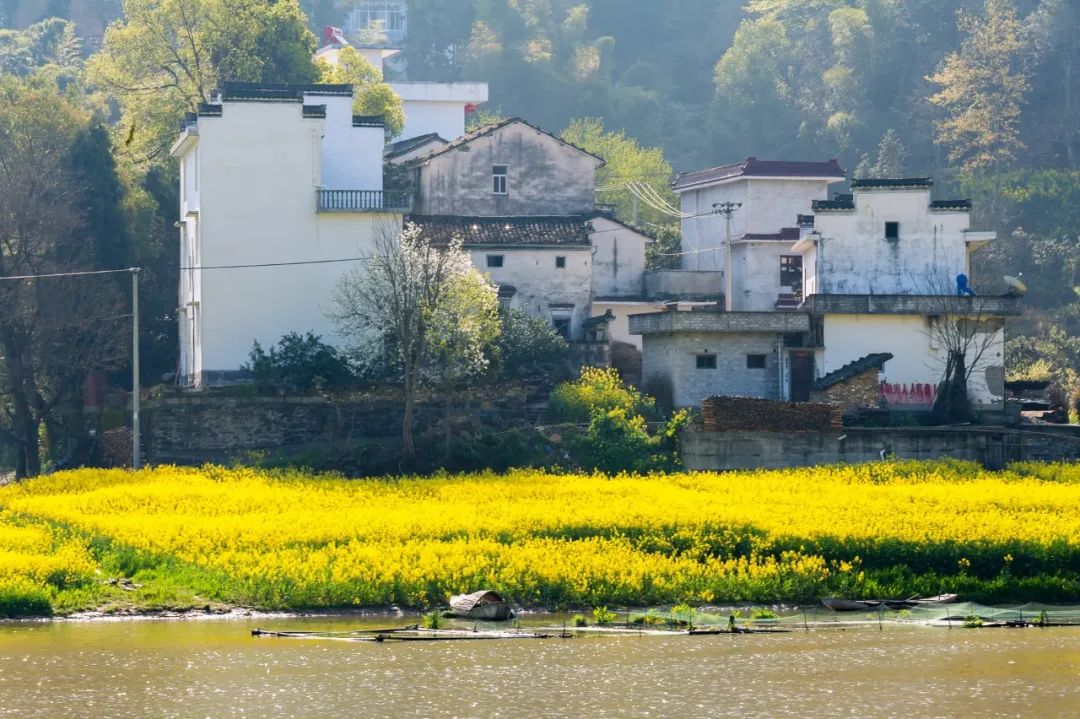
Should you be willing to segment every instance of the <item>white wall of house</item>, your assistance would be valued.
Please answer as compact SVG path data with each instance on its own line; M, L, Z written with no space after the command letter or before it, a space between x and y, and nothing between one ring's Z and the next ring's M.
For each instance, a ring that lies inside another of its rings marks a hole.
M382 190L382 154L385 141L384 129L380 126L353 127L352 95L338 95L307 92L304 98L305 105L326 105L326 115L321 143L320 164L321 183L324 188L336 190Z
M724 243L726 235L726 220L723 215L713 214L715 204L726 202L738 202L743 204L733 215L731 222L731 236L736 239L747 233L773 233L784 227L794 227L799 214L810 214L813 200L827 199L829 185L836 181L816 178L767 178L742 177L699 188L691 188L681 192L681 212L693 216L682 220L683 256L682 268L689 270L721 270L724 266Z
M593 296L599 298L622 297L642 297L645 290L644 284L646 245L651 239L633 229L599 214L591 220L593 231L590 235L593 251L592 278Z
M324 119L302 117L301 102L227 101L220 117L204 116L184 134L174 149L183 169L180 207L187 209L181 227L181 260L184 267L303 262L358 257L370 247L373 234L385 227L400 228L401 215L363 213L317 214L315 189L322 184ZM350 264L334 263L239 269L200 269L182 273L180 284L182 374L197 384L203 380L203 373L234 372L246 363L254 340L270 346L288 332L312 330L332 341L335 332L324 314L331 291ZM381 168L381 146L372 163ZM355 181L364 181L366 170L360 170ZM194 197L188 192L197 187L197 206Z
M867 189L854 192L855 210L818 212L815 219L815 229L820 235L817 245L815 293L827 294L953 294L956 288L955 279L960 272L970 275L968 240L965 232L970 226L969 211L931 210L929 189L912 189ZM887 240L885 236L886 222L899 222L899 239Z
M501 287L512 286L516 291L508 305L551 323L556 319L564 317L570 319L570 338L576 340L583 338L582 324L588 316L591 297L592 255L590 247L581 245L524 247L519 246L466 246L473 264L479 271L488 275L494 284ZM488 256L502 257L502 267L490 267ZM565 259L564 268L556 266L559 256Z
M731 309L735 311L773 311L776 307L776 301L780 294L790 294L793 290L791 284L781 284L781 258L785 256L802 256L792 252L792 243L773 240L743 241L732 244L732 288Z
M886 352L894 355L884 366L881 380L893 384L928 384L936 387L944 377L948 349L937 342L930 329L930 318L919 315L849 315L827 314L823 318L824 346L817 360L816 374L820 377L868 354ZM1004 331L999 330L992 335L989 346L973 369L969 383L969 395L975 407L998 408L1003 403L1002 387L996 378L1004 376ZM968 356L969 364L975 361L974 345Z
M477 105L488 101L488 83L470 82L444 83L426 82L394 82L389 85L402 99L406 122L400 137L409 138L433 132L448 140L456 139L465 133L465 107L470 104Z
M562 216L591 214L595 201L595 171L602 161L522 122L512 122L427 160L420 167L417 202L414 211L422 215L501 216ZM507 166L506 194L494 193L493 170L494 166Z

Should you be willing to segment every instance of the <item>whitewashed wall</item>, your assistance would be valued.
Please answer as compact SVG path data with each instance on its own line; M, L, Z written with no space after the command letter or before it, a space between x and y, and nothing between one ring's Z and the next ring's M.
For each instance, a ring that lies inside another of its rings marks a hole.
M948 350L935 341L930 331L929 318L922 316L890 315L831 315L824 316L824 349L818 360L817 375L822 376L869 354L885 352L891 353L895 356L884 365L882 380L894 384L926 383L935 386L944 378ZM991 391L986 372L1003 372L1004 360L1004 331L999 331L993 336L992 345L973 369L969 386L969 395L975 406L1000 406L1004 397ZM975 359L971 355L969 363Z
M615 341L633 345L640 351L642 347L642 336L629 333L629 319L630 315L647 313L657 311L659 303L655 302L642 301L594 300L590 316L594 317L603 316L609 309L616 318L607 324L610 338Z
M554 248L492 247L471 246L466 248L470 255L474 266L481 272L487 274L496 286L511 285L517 290L509 305L552 323L551 305L573 305L571 316L571 339L583 338L582 323L588 316L591 293L592 261L591 248L587 246L570 246ZM504 265L500 268L487 267L487 255L502 255ZM556 268L556 257L566 257L565 268Z
M199 117L197 141L182 148L180 158L183 167L197 147L199 155L199 221L183 227L181 261L199 263L202 267L341 259L360 256L370 247L373 234L383 228L400 228L402 216L354 213L334 215L316 213L315 189L321 184L323 119L302 117L300 103L260 102L227 102L220 117ZM254 340L270 346L288 332L312 330L333 341L333 326L324 315L330 293L349 264L331 264L193 271L180 281L181 305L197 301L195 327L182 323L180 340L185 373L235 372L246 362Z
M768 241L746 241L733 244L732 259L733 267L731 308L735 311L773 311L779 294L792 292L791 285L781 285L780 276L780 260L781 256L796 255L791 249L792 242Z
M821 237L817 247L816 292L823 294L952 294L955 290L955 276L961 273L970 274L969 255L964 233L969 227L969 212L930 210L930 191L920 190L856 191L854 212L822 212L815 217L815 228ZM885 222L899 221L900 235L897 241L885 240Z
M478 105L488 100L488 87L486 83L465 82L453 83L418 82L392 82L391 87L402 99L406 119L405 126L399 137L410 138L433 132L448 140L454 140L465 133L465 106L469 104Z
M382 154L385 143L383 127L352 127L352 98L348 96L326 95L307 93L304 100L306 104L326 106L326 116L320 154L320 167L321 183L324 188L336 190L382 190Z
M644 284L646 245L650 239L626 226L602 216L597 216L591 222L594 231L590 235L593 251L593 297L642 297L645 290Z

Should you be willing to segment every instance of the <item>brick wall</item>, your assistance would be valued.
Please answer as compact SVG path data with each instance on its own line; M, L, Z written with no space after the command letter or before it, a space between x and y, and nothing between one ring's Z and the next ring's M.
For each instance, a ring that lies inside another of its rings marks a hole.
M811 392L811 401L837 404L846 409L853 409L875 407L879 405L880 394L879 371L877 367L872 367L859 375L846 381L834 385L825 390L815 390Z
M659 395L669 390L673 405L677 407L698 407L704 398L720 395L758 397L775 399L779 397L779 383L776 335L761 333L731 333L681 332L677 334L647 335L643 336L643 385L647 392ZM696 359L699 354L716 356L716 368L698 369ZM765 368L747 368L748 354L765 355Z

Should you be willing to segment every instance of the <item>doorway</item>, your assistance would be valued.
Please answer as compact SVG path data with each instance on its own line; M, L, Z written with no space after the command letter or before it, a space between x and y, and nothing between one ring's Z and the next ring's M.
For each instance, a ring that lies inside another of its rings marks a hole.
M812 352L804 351L792 351L790 355L790 400L796 402L802 402L809 401L811 386L814 380L814 358Z

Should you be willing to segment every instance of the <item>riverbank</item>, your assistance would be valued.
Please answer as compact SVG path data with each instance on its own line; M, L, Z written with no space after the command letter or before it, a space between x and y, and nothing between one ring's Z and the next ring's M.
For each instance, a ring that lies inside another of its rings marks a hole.
M0 488L0 616L42 616L96 610L108 613L250 608L275 612L399 606L416 611L444 606L450 594L489 586L527 608L739 603L812 603L822 596L897 597L954 592L969 601L1080 603L1080 466L1027 464L996 473L962 462L901 462L774 471L605 477L519 472L357 481L293 471L164 467L138 472L79 470Z

